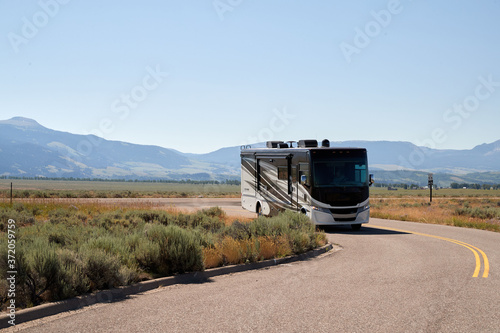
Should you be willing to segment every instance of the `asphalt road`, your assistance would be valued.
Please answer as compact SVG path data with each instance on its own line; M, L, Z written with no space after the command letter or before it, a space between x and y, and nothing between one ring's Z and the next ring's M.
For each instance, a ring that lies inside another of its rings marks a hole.
M327 230L330 241L341 246L341 250L310 260L266 269L216 277L205 283L178 285L158 289L114 303L94 305L83 309L19 325L14 328L26 332L500 332L500 234L491 232L417 223L371 219L369 227L364 227L358 232L342 227ZM383 229L376 226L405 230L413 233Z

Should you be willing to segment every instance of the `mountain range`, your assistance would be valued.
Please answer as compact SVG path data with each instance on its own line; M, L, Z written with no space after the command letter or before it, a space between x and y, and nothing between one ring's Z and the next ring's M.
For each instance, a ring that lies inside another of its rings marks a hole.
M149 145L141 145L117 141L111 141L92 135L80 135L49 129L32 119L15 117L11 119L0 121L0 176L31 177L131 179L214 180L239 179L240 171L239 146L227 147L205 154L197 154L185 153L172 149ZM420 147L408 142L382 141L331 141L331 146L346 147L367 147L371 172L375 174L375 178L387 182L414 182L418 184L425 183L427 171L436 173L434 180L440 182L441 186L448 186L451 181L461 182L500 183L500 140L492 143L480 145L468 150L435 149ZM265 143L256 143L251 147L263 147Z

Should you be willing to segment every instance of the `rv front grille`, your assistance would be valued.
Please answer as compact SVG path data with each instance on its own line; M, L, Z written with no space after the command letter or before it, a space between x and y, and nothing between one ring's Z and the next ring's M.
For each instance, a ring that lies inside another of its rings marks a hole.
M356 220L355 216L354 218L335 218L334 217L335 221L342 222L351 222Z
M358 208L342 208L338 209L330 209L330 212L333 214L356 214L358 210L356 209Z

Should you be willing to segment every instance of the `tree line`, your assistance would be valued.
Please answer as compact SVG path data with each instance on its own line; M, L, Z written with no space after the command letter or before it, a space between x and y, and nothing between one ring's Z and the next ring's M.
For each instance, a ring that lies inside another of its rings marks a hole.
M471 189L489 189L494 188L492 189L496 190L500 189L500 184L488 184L468 183L457 183L455 182L450 184L450 187L454 189L466 188Z
M461 189L465 188L470 189L483 189L487 190L492 189L496 190L500 189L500 184L490 184L468 183L457 183L455 182L450 184L450 188L455 189ZM409 189L419 189L423 187L416 184L394 183L376 183L372 186L377 187L381 187Z
M217 185L221 184L234 185L239 185L241 184L240 180L236 179L228 179L220 181L218 180L198 180L184 179L180 180L162 179L118 179L96 178L87 178L65 177L26 177L10 176L2 175L0 179L25 180L42 180L65 181L87 181L110 182L131 182L154 183L164 183L187 184L203 184L201 185L209 184L213 184Z

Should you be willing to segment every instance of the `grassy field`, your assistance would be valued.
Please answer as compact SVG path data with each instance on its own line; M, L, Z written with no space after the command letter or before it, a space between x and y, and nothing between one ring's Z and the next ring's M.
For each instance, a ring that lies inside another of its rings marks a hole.
M370 195L371 217L427 223L450 225L500 232L500 190L451 189L433 189L433 201L430 203L429 189L419 190L409 190L399 189L395 191L390 191L385 188L370 188Z
M146 204L119 208L91 203L61 203L47 201L42 203L36 202L7 204L0 202L0 304L4 309L8 301L8 291L7 272L14 269L18 272L16 276L16 308L28 307L50 301L60 300L103 289L130 284L143 280L231 264L247 263L301 253L326 244L326 234L316 231L314 226L305 215L287 212L272 218L261 217L252 221L230 220L221 209L216 207L190 214L180 213L174 210L159 210ZM14 249L13 254L7 251Z
M440 224L480 229L500 232L500 199L492 197L490 198L465 197L449 198L445 197L435 198L431 204L428 198L408 197L376 198L370 200L371 211L370 212L371 217L426 223Z
M88 181L50 180L18 180L0 179L0 197L7 198L10 196L10 184L13 183L13 198L53 198L57 197L70 198L126 198L149 197L191 197L195 196L216 197L239 197L240 193L240 185L216 184L167 183L139 182Z
M88 198L153 197L191 197L200 195L211 197L240 197L240 185L213 184L169 183L137 182L91 181L49 180L18 180L0 179L0 197L6 198L10 196L10 185L12 181L14 198L22 198L79 197ZM433 198L442 197L500 197L500 190L451 189L433 189ZM405 190L400 188L396 191L390 191L385 188L371 187L370 192L371 197L406 197L429 198L429 189Z
M500 190L488 190L480 189L482 190L470 189L433 189L432 194L433 198L448 197L495 197L500 198ZM386 188L381 188L371 187L370 190L370 196L374 198L381 197L408 197L425 198L429 199L429 189L407 190L400 188L396 191L392 190L391 191Z

